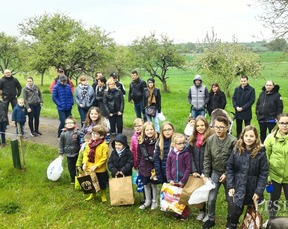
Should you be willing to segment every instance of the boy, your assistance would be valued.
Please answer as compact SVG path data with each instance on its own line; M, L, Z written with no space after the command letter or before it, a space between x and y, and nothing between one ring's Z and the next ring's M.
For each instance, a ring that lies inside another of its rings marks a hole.
M108 159L108 155L109 149L107 144L105 141L105 137L108 131L106 127L101 125L97 125L92 128L92 133L90 142L86 148L85 148L83 160L83 170L89 173L96 173L99 183L101 191L101 198L102 202L107 202L106 195L106 189L108 181L109 176L106 168L106 164ZM89 201L95 198L96 193L92 193L85 201Z
M112 177L123 176L132 176L132 170L134 161L133 158L132 152L130 151L126 136L122 134L118 134L112 142L111 144L113 149L108 161L108 169L110 170Z
M91 134L87 133L84 137L84 142L81 146L81 148L79 152L78 158L76 164L76 166L79 172L84 172L82 171L83 161L85 148L87 147L91 139Z
M213 129L214 127L215 133L207 139L206 144L204 158L204 183L209 176L215 184L215 188L210 191L208 199L208 215L202 220L205 222L202 226L202 229L207 229L215 226L215 215L216 201L219 189L222 183L225 189L226 201L228 202L227 219L226 228L229 228L231 215L233 211L233 206L234 206L232 198L228 195L228 191L226 184L226 164L237 140L232 135L228 134L229 126L229 122L227 118L223 116L219 116L215 118Z
M70 174L71 184L74 184L75 180L76 172L76 163L78 156L78 155L80 148L80 138L81 132L77 129L76 128L76 123L75 119L70 116L70 117L66 118L65 123L65 127L60 136L58 154L59 152L59 157L63 157L64 153L66 155L69 173Z
M13 110L12 115L12 121L15 121L16 131L16 135L20 131L21 136L24 136L24 127L26 120L26 116L28 113L26 107L24 105L24 100L23 98L19 98L17 101L17 103Z

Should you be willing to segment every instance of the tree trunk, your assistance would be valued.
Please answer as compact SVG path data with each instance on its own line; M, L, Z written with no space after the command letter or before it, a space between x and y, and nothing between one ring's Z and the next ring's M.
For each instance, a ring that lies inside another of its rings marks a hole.
M165 79L162 81L163 89L164 92L169 92L167 85L167 83Z
M46 72L42 72L41 77L41 86L45 85L44 84L44 73Z

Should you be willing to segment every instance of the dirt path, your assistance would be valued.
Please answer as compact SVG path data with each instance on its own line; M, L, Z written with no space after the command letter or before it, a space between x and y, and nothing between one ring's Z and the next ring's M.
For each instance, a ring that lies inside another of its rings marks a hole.
M40 118L40 123L39 130L42 134L41 136L33 137L29 135L30 133L28 125L26 121L24 132L25 130L25 135L28 138L24 138L24 141L29 141L37 143L42 144L48 145L54 147L58 147L57 131L58 129L59 124L59 120L58 119L54 119L43 117ZM6 138L12 140L17 138L16 134L16 130L11 121L9 126L7 126L6 134ZM133 136L133 131L134 130L125 128L124 127L123 132L127 137L130 141L132 134ZM79 128L80 124L80 123L76 124ZM9 114L9 119L11 116L11 114Z

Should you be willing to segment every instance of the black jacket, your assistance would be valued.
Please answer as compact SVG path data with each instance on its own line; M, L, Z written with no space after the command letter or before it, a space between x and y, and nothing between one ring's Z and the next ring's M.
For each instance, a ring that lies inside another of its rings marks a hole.
M8 113L7 106L7 102L0 100L0 122L8 122Z
M246 120L251 120L252 118L252 110L251 108L253 104L255 101L255 89L248 84L244 88L244 89L240 86L236 88L235 89L234 93L232 98L233 106L235 109L235 119ZM242 107L242 112L237 112L236 107Z
M136 103L138 103L142 101L143 97L144 88L146 88L146 82L139 78L136 80L131 82L129 88L128 100L129 102L133 100Z
M266 92L265 86L263 87L256 104L256 111L257 119L259 120L263 120L267 121L270 120L274 120L277 116L278 115L282 113L283 109L283 102L281 96L278 92L280 88L279 85L275 85L271 92L269 93Z
M260 199L263 199L263 192L265 188L267 180L269 168L266 154L264 148L257 154L255 158L251 158L248 151L244 152L241 156L238 151L234 149L227 163L227 186L228 190L234 187L235 191L234 198L234 202L237 206L241 207L244 205L252 205L253 203L252 197L255 193L260 196Z
M109 115L110 113L115 114L120 111L122 114L124 110L124 102L123 95L121 91L115 88L116 89L110 89L104 93L103 102L106 114Z
M2 95L3 99L8 100L14 99L16 96L19 97L21 95L22 87L17 78L12 77L14 76L7 77L3 76L0 80L0 90L2 90Z
M211 115L212 111L217 108L224 109L225 109L226 103L226 98L225 93L219 90L217 93L211 92L209 94L209 100L207 106L208 114Z
M161 113L161 96L160 89L154 88L154 89L153 93L156 99L156 104L154 104L159 113ZM149 93L148 88L145 88L143 94L143 108L147 108L148 106L148 101Z

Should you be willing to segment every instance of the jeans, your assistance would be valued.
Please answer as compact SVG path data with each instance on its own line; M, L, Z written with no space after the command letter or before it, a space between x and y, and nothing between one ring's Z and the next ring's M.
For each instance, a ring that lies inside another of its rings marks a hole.
M272 130L275 127L276 123L277 122L271 123L264 120L263 121L259 120L261 121L258 121L260 129L260 138L262 143L264 143L265 140L267 135L267 128L269 131L270 134Z
M123 131L123 115L112 115L114 116L109 116L110 128L110 132L111 134L115 134L116 132L116 125L117 127L117 133L122 133Z
M244 121L245 126L250 125L251 121L252 120L248 120L236 119L236 128L237 136L238 140L242 131L242 122Z
M234 207L233 214L231 216L231 224L236 226L239 222L239 219L242 214L244 209L244 205L241 207L240 207L235 204Z
M219 179L222 174L220 175L213 171L211 177L212 180L215 184L215 189L212 189L209 194L208 199L208 216L210 221L215 221L215 213L217 196L219 191L220 186L223 184L225 191L226 200L228 204L227 209L227 222L230 222L234 207L233 198L228 195L228 191L230 191L227 189L226 182L223 183L219 182Z
M196 117L200 115L205 117L205 110L197 110L191 109L191 115L195 120L196 118Z
M90 108L82 108L79 106L78 105L78 110L80 115L81 123L81 127L83 127L84 122L86 118L86 115L89 109Z
M24 130L25 122L16 122L16 134L20 133L18 132L20 131L22 136L24 136Z
M150 117L152 116L144 115L146 116L146 120L150 122L152 122L152 118L153 119L154 127L157 133L160 133L160 128L158 116L158 110L156 110L156 114L155 117Z
M134 108L137 118L141 118L142 120L141 112L143 115L143 119L147 118L145 116L145 110L143 108L143 102L141 101L139 102L134 102Z
M272 185L273 183L274 190L270 195L269 206L268 204L269 218L271 218L276 217L278 210L286 208L286 204L288 201L288 184L283 184L278 183L273 180L272 181ZM286 203L279 203L279 201L281 194L282 189L283 189L285 198L286 199Z
M64 111L58 110L58 114L60 123L58 129L58 138L59 138L63 128L64 128L65 124L66 117L67 119L70 115L71 117L71 108L70 110Z
M76 164L78 157L78 155L74 157L67 157L67 162L69 174L70 174L71 182L75 182L76 170Z
M1 138L1 144L6 144L6 138L5 131L6 133L7 122L0 122L0 126Z
M36 132L34 131L38 132L39 130L39 120L41 108L40 104L36 105L33 105L29 104L29 106L31 110L31 112L28 112L28 123L31 133Z

